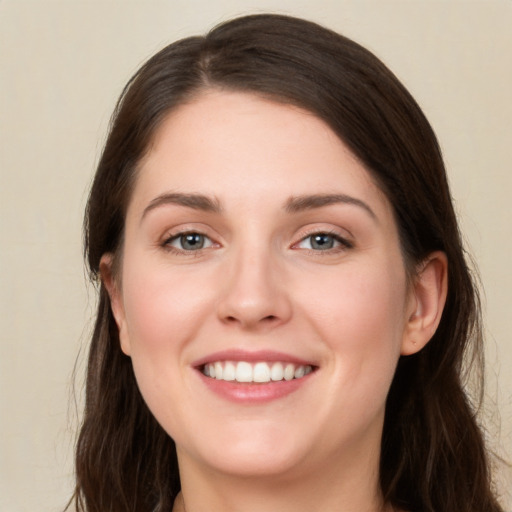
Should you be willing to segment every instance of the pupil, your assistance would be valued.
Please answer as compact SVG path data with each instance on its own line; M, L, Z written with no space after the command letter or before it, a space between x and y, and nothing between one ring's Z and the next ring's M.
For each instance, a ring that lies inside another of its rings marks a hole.
M204 245L204 236L196 233L186 234L181 236L181 242L183 249L188 250L194 250L201 249Z
M331 235L325 234L318 234L313 236L312 235L311 245L313 249L329 249L333 247L334 241Z

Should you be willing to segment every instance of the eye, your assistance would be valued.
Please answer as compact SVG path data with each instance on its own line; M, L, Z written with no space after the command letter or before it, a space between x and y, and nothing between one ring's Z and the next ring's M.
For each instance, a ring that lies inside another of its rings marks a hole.
M319 232L310 235L302 239L296 246L297 248L318 251L326 251L338 248L349 248L353 246L348 241L337 235L332 233Z
M196 251L213 246L213 243L208 237L200 233L194 232L186 232L188 233L183 233L173 236L165 241L164 245L169 248L173 248L180 251Z

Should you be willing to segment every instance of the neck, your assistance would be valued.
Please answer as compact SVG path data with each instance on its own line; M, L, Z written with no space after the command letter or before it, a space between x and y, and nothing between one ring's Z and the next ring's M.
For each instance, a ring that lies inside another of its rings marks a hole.
M182 492L177 500L173 512L209 512L216 509L225 512L314 512L391 512L392 508L386 505L383 501L378 479L378 461L368 459L362 456L358 464L338 465L335 472L329 469L327 464L301 475L264 477L252 476L240 477L212 472L199 471L191 461L180 467L182 483Z

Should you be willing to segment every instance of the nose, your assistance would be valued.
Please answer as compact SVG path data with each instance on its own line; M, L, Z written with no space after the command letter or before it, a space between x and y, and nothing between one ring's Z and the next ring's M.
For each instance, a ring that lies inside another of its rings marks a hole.
M288 322L292 314L292 307L290 299L290 290L287 289L282 270L268 250L262 250L258 253L247 251L238 255L229 262L229 266L224 279L223 293L218 304L218 316L221 321L226 324L236 325L247 330L258 330L271 328Z

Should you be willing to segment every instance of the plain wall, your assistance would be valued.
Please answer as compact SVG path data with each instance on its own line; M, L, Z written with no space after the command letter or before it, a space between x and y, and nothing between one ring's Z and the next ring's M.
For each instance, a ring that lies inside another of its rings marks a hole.
M486 419L491 443L512 459L512 270L511 162L512 88L512 1L393 1L287 0L52 1L0 0L0 293L1 315L0 370L0 511L61 511L72 489L73 443L77 410L73 400L72 375L77 355L77 401L81 401L81 383L95 300L93 289L87 287L81 253L81 222L88 189L116 98L127 80L144 60L170 41L201 32L234 15L265 11L282 12L311 18L357 40L380 56L407 86L434 125L443 149L456 206L469 249L478 263L485 292L488 376ZM497 471L507 510L512 510L512 482L509 469Z

